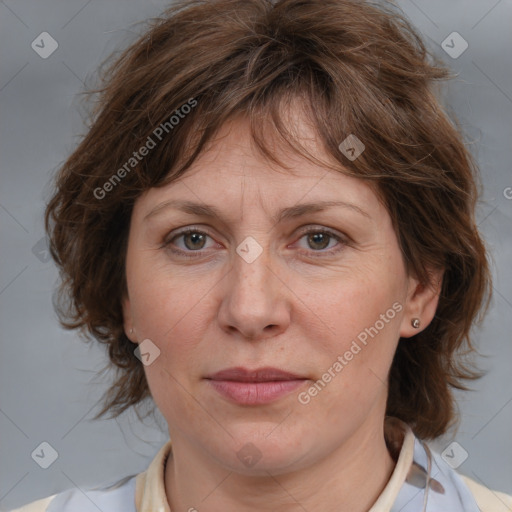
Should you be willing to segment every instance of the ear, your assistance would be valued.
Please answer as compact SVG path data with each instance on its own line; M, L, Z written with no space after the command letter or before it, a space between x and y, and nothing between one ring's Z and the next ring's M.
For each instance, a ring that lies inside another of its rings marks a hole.
M122 300L123 319L123 323L125 334L133 343L137 343L136 331L133 322L133 316L132 316L130 300L128 296L125 296Z
M441 290L443 278L443 269L436 271L428 271L429 283L425 284L420 283L417 278L410 276L409 279L408 293L400 328L400 337L408 338L414 336L426 328L431 322L435 315ZM413 328L411 321L416 318L420 320L420 324L419 328Z

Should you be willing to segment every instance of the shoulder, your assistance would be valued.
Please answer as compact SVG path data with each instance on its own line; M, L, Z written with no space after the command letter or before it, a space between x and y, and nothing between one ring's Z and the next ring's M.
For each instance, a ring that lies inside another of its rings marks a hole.
M492 490L482 485L468 477L460 474L460 477L470 491L477 502L479 507L482 512L508 512L512 511L512 496L501 492Z
M409 431L404 440L400 454L401 458L404 452L408 452L409 456L406 461L406 476L391 510L395 512L408 510L414 510L462 512L512 512L512 497L504 493L492 490L461 474L442 455L431 449L427 443L415 437ZM427 509L422 508L428 503ZM415 442L410 443L413 437Z
M53 495L48 497L44 498L38 500L16 509L14 509L10 512L46 512L49 505L56 495Z
M41 499L37 500L26 505L11 511L12 512L97 512L99 508L103 512L136 512L135 501L135 496L136 482L138 475L132 475L121 480L113 484L99 488L84 491L78 488L72 489Z
M512 512L512 496L506 494L489 488L462 474L455 470L443 460L440 454L434 452L434 463L438 470L437 475L444 474L445 478L450 481L453 487L462 503L469 503L466 498L471 497L472 501L476 503L480 512Z
M171 443L169 439L160 449L145 472L128 476L110 485L90 490L71 489L49 497L35 501L10 512L99 512L136 512L140 510L165 510L166 502L164 483L164 474L165 462L171 451Z

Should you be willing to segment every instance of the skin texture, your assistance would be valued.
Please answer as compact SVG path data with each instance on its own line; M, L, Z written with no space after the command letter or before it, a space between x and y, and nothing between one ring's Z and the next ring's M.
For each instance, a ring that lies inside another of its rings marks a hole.
M270 165L251 145L247 122L240 118L225 124L213 142L181 179L161 188L150 189L136 201L131 220L126 267L128 294L123 304L126 333L135 344L149 338L161 353L145 370L153 398L167 422L174 450L166 465L165 486L171 511L230 511L368 510L385 486L395 466L385 446L383 429L387 392L386 380L399 337L409 337L419 331L411 327L411 318L419 318L424 329L435 313L439 288L424 287L407 274L390 217L372 189L361 180L326 169L277 147L278 156L290 169ZM240 366L252 369L271 366L308 378L297 390L266 405L241 405L232 402L215 391L205 377L220 370ZM364 329L372 326L397 302L402 308L306 405L297 400L300 392L304 392L328 370ZM272 219L281 209L299 204L331 200L352 203L355 207L339 206L278 222ZM186 214L168 205L146 216L159 205L175 198L214 205L222 212L222 219ZM249 264L235 250L247 236L253 237L264 251ZM304 144L326 158L307 123L297 114L296 122ZM250 468L236 455L244 447L261 458ZM178 228L192 227L208 236L178 236ZM308 229L330 230L338 237L315 238ZM195 259L173 253L172 249L199 255Z

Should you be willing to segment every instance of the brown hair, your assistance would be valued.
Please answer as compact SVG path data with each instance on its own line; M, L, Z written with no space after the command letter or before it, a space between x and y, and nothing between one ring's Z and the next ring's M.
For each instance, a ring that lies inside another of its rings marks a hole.
M464 389L463 380L477 377L463 355L473 352L469 331L490 294L490 278L485 249L475 224L476 166L461 137L434 95L433 84L451 76L429 53L405 17L394 9L359 0L201 0L180 2L169 9L109 67L96 94L97 104L88 133L59 171L56 191L47 208L46 223L53 257L60 268L62 278L58 308L62 325L90 334L108 347L111 366L117 369L116 379L106 394L98 417L110 412L114 417L150 396L142 364L134 355L134 346L124 334L121 300L126 292L125 253L133 202L148 188L166 185L184 173L225 121L238 114L247 116L257 148L276 162L264 134L269 132L308 158L313 158L297 141L283 117L283 107L299 97L327 154L340 164L335 169L375 185L392 218L407 268L425 284L430 283L429 269L445 269L437 314L429 326L411 339L400 340L390 373L387 413L408 422L419 437L430 438L443 434L454 420L453 388ZM365 143L365 151L352 162L337 147L351 133ZM132 161L133 152L151 142L156 143L145 156Z

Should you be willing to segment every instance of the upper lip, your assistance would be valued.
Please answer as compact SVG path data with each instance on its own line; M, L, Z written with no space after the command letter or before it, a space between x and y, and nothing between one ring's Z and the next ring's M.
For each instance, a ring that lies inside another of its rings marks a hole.
M235 368L224 369L209 376L206 378L211 380L226 381L253 382L264 382L306 379L304 377L274 368L270 367L265 367L251 370L241 367L233 367Z

